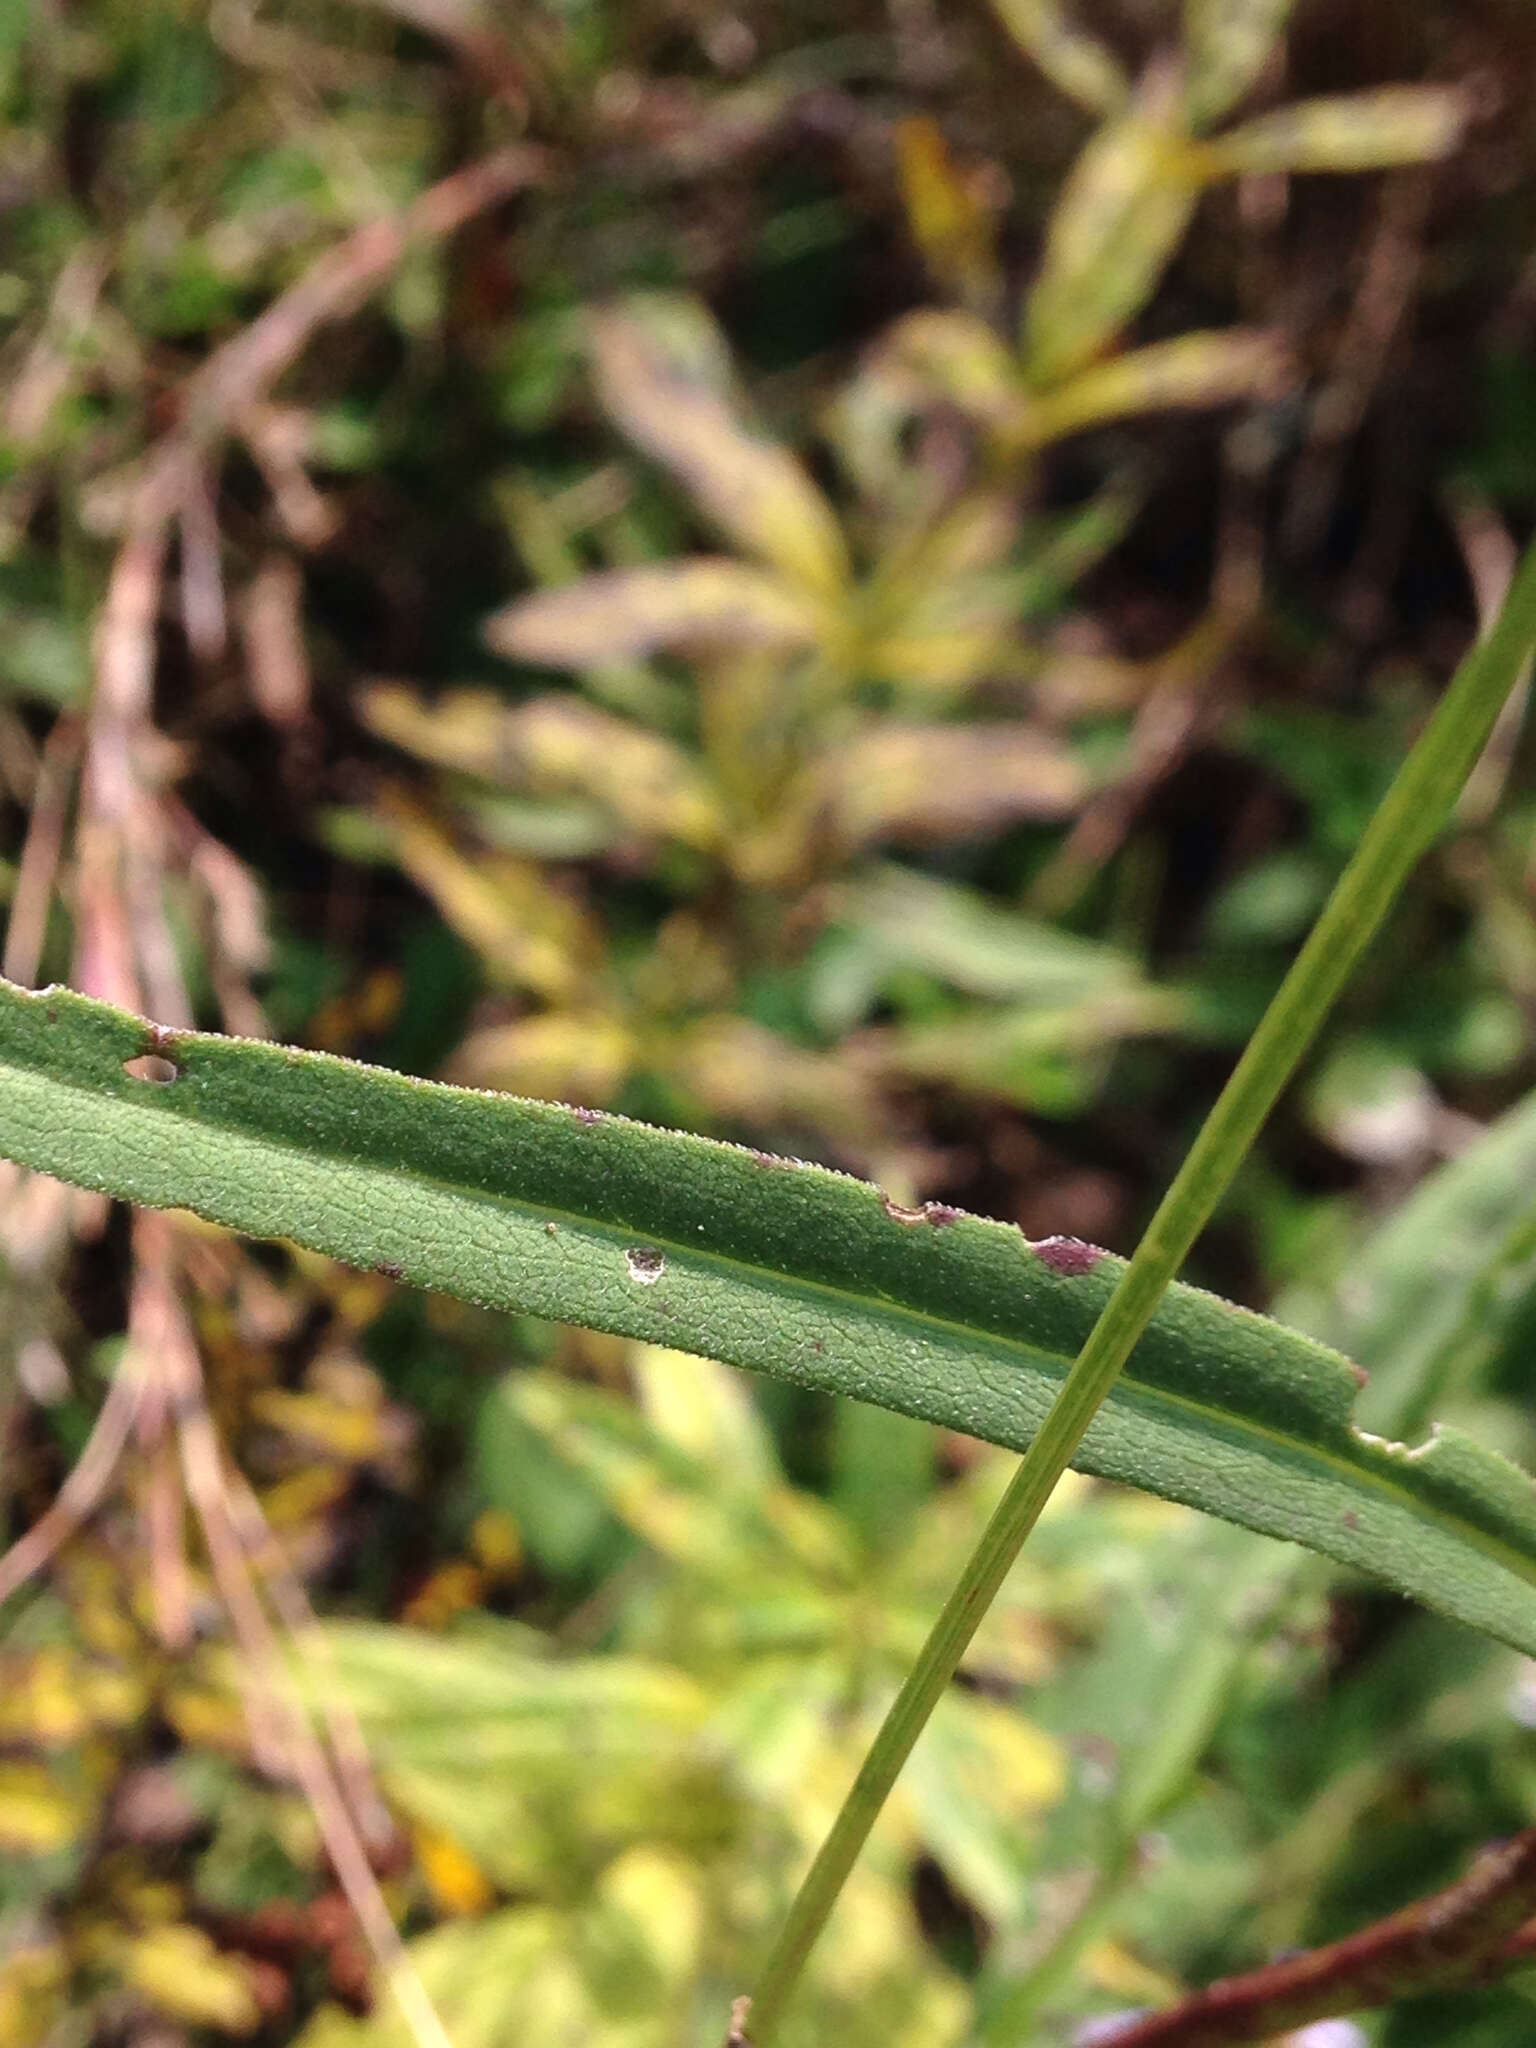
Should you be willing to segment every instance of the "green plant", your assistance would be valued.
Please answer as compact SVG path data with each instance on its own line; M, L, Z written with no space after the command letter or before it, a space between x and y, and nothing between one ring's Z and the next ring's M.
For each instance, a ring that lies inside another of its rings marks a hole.
M1472 653L1394 785L1131 1262L1112 1278L1101 1255L1073 1240L1047 1240L1024 1261L1006 1235L934 1204L912 1211L818 1170L606 1119L598 1112L476 1098L301 1054L169 1032L60 991L0 991L6 1090L0 1141L21 1163L156 1206L185 1205L246 1230L294 1237L333 1254L463 1294L689 1347L1008 1439L992 1411L1005 1392L983 1360L1075 1362L1030 1419L1023 1462L894 1704L770 1957L758 2004L767 2038L890 1787L1035 1521L1160 1306L1172 1276L1414 862L1445 820L1536 640L1536 552L1531 553L1487 642ZM1165 1348L1141 1365L1119 1443L1086 1450L1084 1462L1376 1570L1407 1591L1536 1654L1536 1524L1522 1477L1468 1442L1443 1436L1415 1454L1353 1432L1348 1364L1178 1292L1160 1310ZM1233 1499L1231 1462L1211 1455L1247 1433L1249 1456L1283 1456L1288 1485L1254 1501ZM1494 1947L1513 1924L1495 1918L1488 1933Z
M1393 568L1415 490L1372 512L1363 416L1387 423L1447 330L1473 336L1524 257L1481 121L1435 174L1480 98L1453 88L1306 94L1423 70L1439 0L1343 57L1330 5L1245 4L1121 11L1101 43L1046 0L996 10L1067 105L1014 63L981 7L787 6L329 7L149 4L0 28L9 239L0 288L0 827L6 975L66 981L126 1012L331 1048L838 1161L883 1182L891 1214L850 1236L882 1273L929 1264L842 1319L841 1385L864 1330L888 1389L952 1285L978 1330L948 1332L944 1415L974 1369L998 1378L990 1427L1029 1438L1116 1268L1056 1295L1045 1349L1017 1346L1018 1240L949 1218L951 1203L1121 1244L1361 833L1465 623L1464 566L1486 628L1505 580L1500 519L1459 478L1521 505L1519 404L1502 404L1469 465L1445 419L1429 424L1411 578ZM725 1422L729 1381L643 1347L416 1297L371 1274L106 1204L38 1176L4 1175L0 1427L15 1547L0 1562L0 2044L170 2026L223 2037L326 2001L316 2034L399 2039L389 2000L364 2021L358 1931L430 2040L440 1999L456 2040L710 2037L1002 1481L1005 1458L881 1409L778 1381L758 1388L769 1430ZM1233 1968L1249 2016L1280 2010L1264 1950L1307 1943L1312 1998L1344 1995L1329 1942L1418 1891L1477 1945L1493 1924L1449 1879L1472 1843L1523 1829L1529 1791L1505 1714L1513 1657L1317 1564L1269 1572L1262 1541L1092 1481L1056 1508L995 1626L952 1693L971 1767L933 1730L783 2028L859 2048L947 2048L971 2020L1001 2045L1112 2003L1176 2003L1178 1987ZM1377 1370L1353 1421L1412 1442L1435 1414L1530 1465L1519 1365L1531 1322L1520 1117L1433 1179L1414 1240L1367 1239L1369 1210L1511 1098L1530 1046L1526 778L1513 703L1437 853L1197 1256L1212 1285L1257 1300L1295 1274L1282 1316ZM1299 1345L1316 1400L1284 1411L1299 1467L1262 1430L1286 1375L1270 1357L1240 1431L1254 1495L1346 1454L1320 1533L1390 1482L1425 1581L1470 1569L1491 1540L1432 1461L1359 1460L1340 1370ZM1169 1429L1199 1353L1181 1294L1168 1384L1122 1388L1094 1432L1186 1492L1226 1390ZM499 1829L453 1774L460 1741L504 1762ZM821 1762L816 1811L762 1793L794 1739ZM1177 818L1212 749L1253 800ZM587 1246L596 1315L619 1250L658 1247L631 1233ZM760 1481L724 1515L710 1483L734 1454ZM587 1728L605 1759L590 1781L552 1760ZM304 1589L327 1609L389 1618L377 1631L317 1628ZM686 1385L721 1424L706 1445L676 1413ZM376 1793L345 1699L363 1709L389 1803ZM1454 60L1494 72L1481 15ZM1461 2008L1497 2029L1517 1982ZM1484 1605L1522 1604L1482 1555ZM679 1840L672 1809L696 1794L705 1826ZM1389 170L1323 187L1291 172Z
M484 960L493 1000L449 1069L456 1079L817 1144L901 1188L920 1178L922 1158L903 1131L903 1094L934 1081L1061 1117L1094 1099L1117 1044L1189 1028L1199 1006L1189 990L1154 985L1125 944L1088 939L877 855L892 848L944 851L1014 827L1068 820L1115 791L1029 702L1040 626L1124 533L1139 502L1133 464L1122 464L1074 514L1034 512L1044 460L1065 439L1133 417L1282 399L1298 370L1277 334L1240 327L1123 347L1208 191L1240 177L1429 162L1453 149L1467 117L1460 91L1419 87L1305 101L1213 135L1275 53L1287 8L1192 8L1180 49L1162 54L1135 88L1106 50L1068 32L1054 7L1000 9L1024 49L1099 121L1056 202L1014 339L1004 334L996 222L973 196L932 124L914 116L899 134L910 227L940 286L966 303L898 318L820 411L832 485L758 420L720 331L699 302L673 294L634 295L574 322L604 413L685 495L695 523L734 552L681 556L672 508L612 465L557 480L519 469L497 479L497 506L536 589L488 621L487 644L522 669L567 671L582 687L512 700L489 686L423 692L391 679L366 691L362 710L376 733L440 771L428 797L389 778L372 813L334 817L336 843L401 865ZM1130 691L1156 696L1164 669L1197 690L1246 624L1243 605L1224 595ZM655 941L637 950L594 881L641 865L669 905ZM1088 724L1100 709L1090 693L1062 722ZM1041 909L1063 885L1047 871L1034 888Z

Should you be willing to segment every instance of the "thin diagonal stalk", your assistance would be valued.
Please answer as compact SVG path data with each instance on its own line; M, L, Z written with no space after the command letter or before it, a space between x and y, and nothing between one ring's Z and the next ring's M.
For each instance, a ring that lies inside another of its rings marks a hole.
M1249 1150L1262 1124L1418 860L1439 833L1536 641L1536 548L1529 548L1488 637L1469 653L1373 817L1356 851L1223 1090L1093 1329L907 1677L790 1909L752 1997L751 2030L755 2048L767 2048L807 1958L914 1743L951 1680L979 1624L1173 1277Z

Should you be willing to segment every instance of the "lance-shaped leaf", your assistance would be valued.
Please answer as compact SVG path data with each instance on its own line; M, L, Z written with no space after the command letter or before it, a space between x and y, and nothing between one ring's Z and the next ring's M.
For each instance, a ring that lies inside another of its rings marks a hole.
M892 388L892 404L941 400L990 425L1009 418L1021 409L1025 398L1019 366L994 330L977 316L963 311L925 308L900 317L886 333L860 373L861 380L885 379Z
M829 753L823 764L824 781L839 840L848 849L892 837L945 840L982 833L1017 818L1057 819L1074 814L1088 792L1088 776L1074 754L1042 728L1017 721L938 725L881 720Z
M1456 148L1468 119L1467 95L1454 88L1402 87L1302 101L1259 117L1201 146L1201 165L1212 176L1278 172L1355 172L1439 159Z
M1196 130L1220 119L1239 103L1259 76L1280 38L1295 0L1186 0L1184 34L1188 79L1185 95L1185 115Z
M486 621L485 638L494 650L510 659L579 672L603 663L672 648L790 646L810 644L819 636L817 609L778 578L727 558L697 557L663 565L605 572L519 600Z
M632 316L616 313L596 317L591 327L599 393L605 408L636 444L672 471L691 493L701 510L727 537L798 584L825 597L835 597L848 581L848 563L841 533L830 507L799 463L785 449L749 431L717 383L723 372L717 358L721 347L701 312L686 301L642 301Z
M1201 189L1192 154L1166 75L1153 74L1136 103L1103 125L1079 156L1051 219L1041 269L1025 303L1023 361L1031 384L1045 390L1087 365L1145 304L1186 229Z
M956 161L940 126L929 115L914 115L897 122L894 139L902 191L910 231L927 266L939 283L971 303L988 303L1001 289L996 249L996 206L984 198L984 182L974 175L967 175Z
M1121 66L1107 46L1071 22L1057 0L994 0L995 11L1021 49L1030 56L1058 90L1091 113L1109 113L1120 107L1129 93L1129 83Z
M976 891L895 864L868 869L838 889L832 902L835 921L858 931L864 943L887 963L931 974L972 995L995 999L1023 999L1036 1004L1069 1003L1140 984L1139 970L1131 956L1117 948L1009 910Z
M373 730L421 757L487 781L594 799L630 830L643 835L673 838L706 849L718 843L723 825L712 792L689 756L663 736L572 695L552 693L515 705L483 689L448 690L430 703L401 684L381 683L367 688L361 698L362 715Z
M1227 331L1195 332L1129 352L1084 370L1025 410L1000 431L1006 446L1015 451L1049 442L1113 418L1162 410L1215 406L1245 399L1276 399L1294 379L1295 371L1281 338L1260 331L1237 329Z
M438 907L449 925L479 951L495 979L505 985L528 989L552 1001L568 1000L581 987L593 963L594 931L577 903L550 888L545 872L534 863L506 855L469 859L429 813L401 794L385 790L378 801L378 814L396 861Z
M1327 1272L1298 1281L1286 1290L1283 1312L1307 1330L1340 1344L1371 1371L1371 1382L1360 1403L1361 1418L1376 1429L1409 1427L1403 1418L1423 1414L1449 1382L1460 1389L1466 1365L1475 1366L1496 1348L1536 1277L1536 1093L1530 1094L1423 1181L1410 1198L1351 1257L1347 1284L1334 1286Z
M1011 1446L1028 1442L1114 1284L1121 1262L1071 1239L1028 1245L1014 1229L937 1206L903 1210L866 1184L833 1172L565 1106L459 1091L317 1054L160 1028L61 989L31 993L0 983L0 1152L34 1168L150 1206L180 1206L254 1235L291 1238L335 1257L485 1304L578 1322L731 1361L803 1385L845 1393ZM1083 1444L1078 1464L1367 1570L1432 1607L1536 1654L1536 1490L1525 1473L1448 1430L1411 1449L1359 1432L1350 1419L1357 1381L1346 1359L1301 1335L1186 1286L1171 1289Z

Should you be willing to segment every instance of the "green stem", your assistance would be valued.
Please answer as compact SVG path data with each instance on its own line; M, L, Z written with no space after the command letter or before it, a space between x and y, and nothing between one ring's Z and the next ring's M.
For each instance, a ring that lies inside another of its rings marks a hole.
M753 1994L750 2025L754 2048L768 2048L801 1972L907 1756L954 1674L978 1626L1174 1275L1246 1156L1263 1122L1411 871L1440 831L1536 641L1536 550L1526 552L1492 632L1467 657L1374 815L1356 851L1223 1090L1054 1401L901 1689L791 1906Z

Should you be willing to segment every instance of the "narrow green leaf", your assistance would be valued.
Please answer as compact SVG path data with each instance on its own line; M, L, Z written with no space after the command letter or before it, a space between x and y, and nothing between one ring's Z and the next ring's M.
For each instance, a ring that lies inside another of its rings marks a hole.
M1065 11L1052 0L994 0L995 11L1018 45L1061 92L1091 113L1107 114L1118 109L1129 95L1129 82L1118 60L1104 43L1069 20Z
M1528 550L1487 636L1469 653L1397 774L1149 1223L1093 1326L908 1674L792 1902L751 1997L753 2036L764 2048L911 1749L957 1670L982 1614L995 1599L1055 1487L1082 1451L1167 1305L1167 1290L1402 886L1445 822L1529 656L1536 619L1536 549ZM1456 1449L1442 1436L1440 1465L1444 1477ZM1530 1513L1530 1488L1506 1503ZM1355 1429L1354 1442L1380 1443Z
M707 850L720 841L722 821L709 783L692 756L666 736L567 692L551 692L514 705L488 688L449 689L430 702L402 684L384 682L364 689L360 702L362 716L375 732L425 759L493 783L555 795L594 799L627 827L644 836L670 837Z
M1028 1246L1014 1229L934 1206L906 1212L848 1176L594 1113L426 1083L317 1054L158 1028L62 989L31 993L0 984L0 1152L34 1168L150 1206L182 1206L256 1236L288 1236L330 1255L493 1306L587 1323L857 1397L1015 1447L1028 1443L1124 1267L1072 1239ZM1449 1430L1411 1451L1356 1432L1349 1419L1356 1383L1346 1360L1311 1340L1188 1287L1172 1287L1081 1450L1080 1465L1363 1568L1431 1606L1536 1655L1536 1490L1518 1469ZM125 1068L148 1054L173 1063L175 1080L138 1079Z
M1221 118L1240 102L1269 60L1284 31L1294 0L1186 0L1184 33L1188 78L1185 96L1186 117L1196 131Z
M1256 330L1233 330L1188 333L1171 341L1152 344L1085 369L1039 401L1002 430L1001 439L1011 453L1048 443L1114 418L1165 410L1217 406L1235 401L1279 398L1296 376L1281 337Z
M595 316L589 323L599 395L609 413L636 444L676 475L720 532L804 592L835 600L847 585L849 566L843 538L832 510L804 467L784 448L752 431L723 385L728 377L726 351L708 316L693 301L656 296L633 300L626 311Z
M1025 371L1032 388L1043 392L1088 366L1147 303L1187 227L1200 193L1200 175L1165 76L1156 74L1129 108L1105 122L1080 153L1051 218L1040 269L1025 304L1022 341Z
M729 558L693 557L663 565L600 572L579 581L518 600L486 621L485 638L493 650L513 660L578 671L603 663L672 648L810 645L818 636L821 622L814 607L780 579Z
M1403 1207L1378 1228L1354 1256L1346 1284L1319 1287L1302 1282L1288 1289L1282 1311L1295 1323L1348 1349L1372 1375L1360 1405L1361 1418L1372 1429L1406 1430L1444 1401L1450 1386L1462 1387L1466 1368L1494 1352L1536 1269L1536 1093L1530 1094L1423 1182Z
M1300 101L1259 117L1203 145L1203 161L1211 175L1241 175L1280 172L1353 172L1438 160L1458 146L1469 118L1466 94L1455 88L1404 86Z

